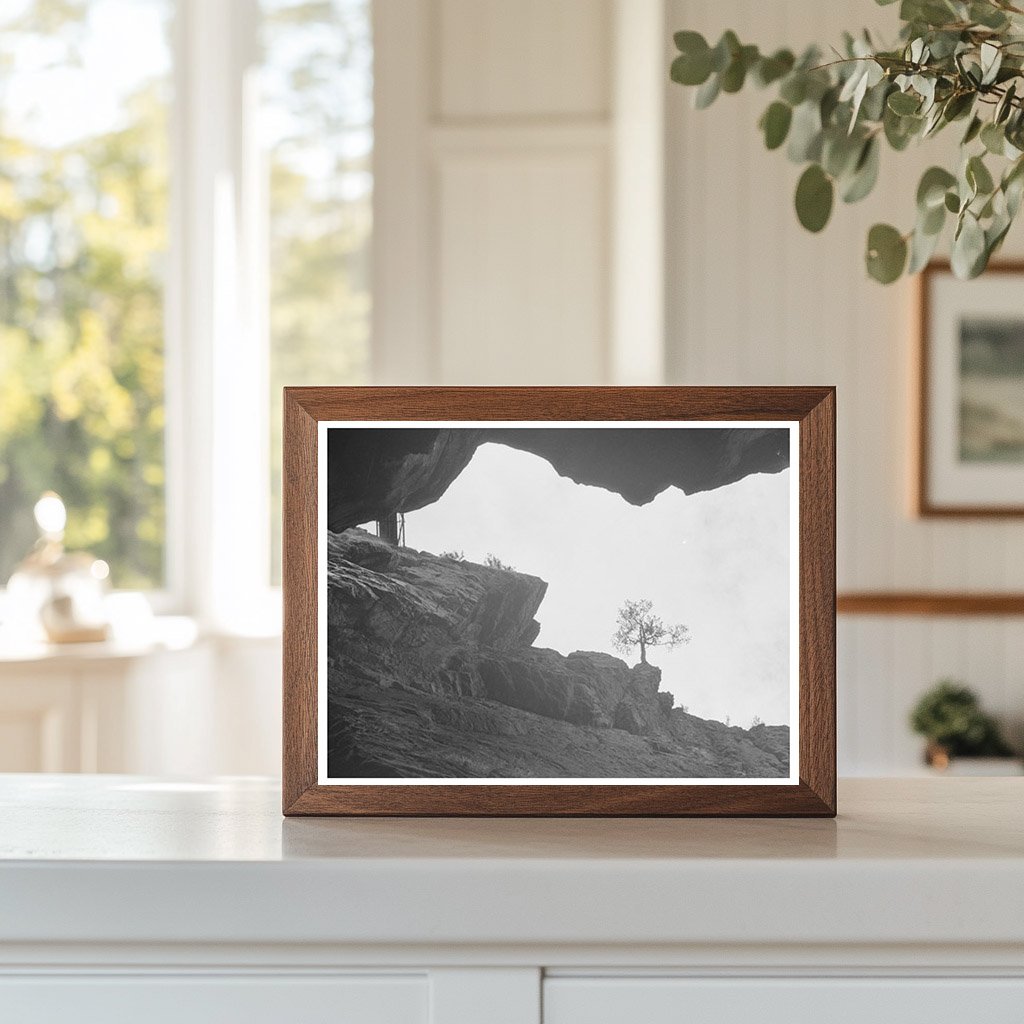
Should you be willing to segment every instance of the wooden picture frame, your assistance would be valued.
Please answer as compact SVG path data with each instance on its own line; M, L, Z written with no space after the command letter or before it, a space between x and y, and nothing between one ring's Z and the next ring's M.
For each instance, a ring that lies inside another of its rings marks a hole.
M283 718L283 810L286 815L431 816L835 816L835 393L832 387L470 388L305 387L284 389L283 603L284 607ZM479 780L471 785L419 779L420 784L368 784L363 779L322 779L323 753L317 741L322 718L318 669L318 630L327 613L320 605L321 568L321 516L326 523L326 496L327 425L444 424L459 426L467 422L502 425L556 424L616 428L643 425L691 430L733 424L726 433L745 436L763 422L773 436L787 428L798 471L787 476L797 511L790 514L798 556L790 570L791 650L796 656L792 692L797 721L789 777L782 781L744 779L709 786L691 778L681 785L670 779L631 784L548 784Z
M916 388L917 394L916 436L914 440L913 510L921 518L1003 518L1024 516L1024 463L1017 443L1016 466L1011 462L986 461L983 437L969 452L981 444L982 452L965 458L965 439L977 433L965 417L966 384L960 349L967 343L966 331L971 319L996 321L1011 316L1015 327L1024 340L1024 311L1018 313L1020 288L1024 285L1024 261L991 262L982 278L961 282L953 276L948 261L934 261L920 273L917 284ZM959 341L952 337L951 316L960 316ZM998 414L998 405L989 414L990 419ZM981 387L979 381L971 381L972 387ZM1024 389L1024 375L1019 384ZM1007 382L1013 387L1017 380Z

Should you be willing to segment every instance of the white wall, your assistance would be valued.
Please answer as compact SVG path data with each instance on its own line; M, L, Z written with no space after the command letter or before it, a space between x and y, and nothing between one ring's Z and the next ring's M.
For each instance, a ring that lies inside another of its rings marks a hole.
M376 81L374 374L378 382L470 384L592 384L638 374L654 383L660 370L663 336L660 291L626 286L639 267L650 266L649 279L661 279L661 193L620 187L639 166L647 177L660 172L663 22L661 0L380 0L375 7ZM626 366L618 357L624 315L632 320L632 342L645 346ZM642 58L636 66L618 58L617 45L625 37ZM631 238L629 264L616 265L616 242ZM619 21L628 16L628 31L617 31Z
M909 513L913 285L907 281L885 289L866 278L861 260L868 226L882 219L910 228L917 180L924 167L943 158L951 140L939 139L903 154L884 153L879 191L857 206L838 206L831 223L819 237L804 232L795 220L791 196L800 170L780 152L766 153L755 125L770 96L756 89L719 99L708 111L693 111L690 90L667 86L667 321L670 382L692 384L836 384L839 398L839 590L1024 590L1024 524L1019 521L921 521ZM941 676L962 677L1019 731L1024 714L1024 619L933 619L843 617L839 625L839 715L840 771L846 774L896 774L915 768L921 746L906 727L907 712L920 692ZM716 40L724 28L733 28L742 40L768 47L837 41L843 28L886 26L879 38L894 38L895 8L878 9L868 0L776 0L771 4L750 0L668 0L668 29L693 28ZM1019 230L1008 239L1006 254L1021 255L1024 241Z
M172 776L241 775L277 776L281 771L280 684L281 643L279 638L210 637L200 640L191 650L160 653L141 659L126 681L124 713L125 747L120 757L113 754L115 769L100 763L99 769Z

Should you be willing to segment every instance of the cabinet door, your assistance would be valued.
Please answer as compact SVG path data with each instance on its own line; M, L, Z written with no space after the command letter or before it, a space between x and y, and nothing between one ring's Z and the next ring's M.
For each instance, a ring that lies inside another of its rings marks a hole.
M428 988L425 976L235 976L179 976L9 977L0 979L0 1020L28 1024L54 1024L57 1020L85 1024L273 1024L428 1024Z
M583 978L553 977L544 982L544 1024L728 1024L749 1020L767 1024L799 1024L805 1020L820 1024L963 1024L967 1021L983 1021L987 1024L1020 1024L1024 1019L1024 978L896 979L803 978L785 979Z

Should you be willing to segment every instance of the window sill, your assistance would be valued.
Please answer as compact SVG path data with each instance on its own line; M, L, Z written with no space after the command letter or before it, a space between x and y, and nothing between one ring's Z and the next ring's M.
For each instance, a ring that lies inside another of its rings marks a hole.
M139 658L159 652L187 650L195 646L201 636L195 619L184 616L156 616L133 628L116 630L110 639L102 642L57 644L16 635L0 629L0 664Z

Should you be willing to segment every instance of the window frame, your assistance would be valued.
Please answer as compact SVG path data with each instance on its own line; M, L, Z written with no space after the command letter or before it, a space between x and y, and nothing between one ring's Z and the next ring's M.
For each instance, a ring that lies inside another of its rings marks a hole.
M169 181L166 268L163 290L165 420L165 504L164 583L150 590L138 590L157 615L188 615L207 633L243 636L273 636L281 631L280 588L271 585L269 479L270 474L267 201L267 163L259 142L260 0L170 0L171 106L169 113ZM0 584L0 623L5 618L6 588Z
M259 142L259 0L177 0L174 12L174 96L172 113L169 269L165 294L167 514L166 590L149 595L155 611L191 614L208 631L238 635L272 635L280 630L280 590L270 585L269 441L266 198L266 161Z

